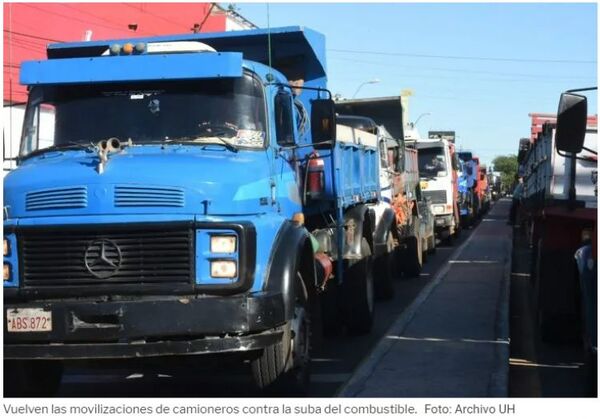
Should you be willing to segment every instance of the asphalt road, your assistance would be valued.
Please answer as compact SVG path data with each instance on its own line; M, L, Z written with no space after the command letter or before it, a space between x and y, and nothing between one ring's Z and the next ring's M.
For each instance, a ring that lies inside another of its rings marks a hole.
M177 361L160 359L146 360L119 364L112 362L95 363L91 365L68 365L57 397L260 397L265 396L252 385L249 364L233 363L224 363L216 357L208 361L192 357L186 357ZM444 264L456 246L460 245L470 235L472 230L463 230L459 239L451 246L439 243L436 254L430 255L419 278L411 279L397 278L395 297L391 300L377 302L374 328L369 335L361 336L342 335L324 339L313 347L310 390L307 397L332 397L349 378L361 361L366 357L393 322L414 299L419 292ZM278 396L297 396L294 394L277 394Z

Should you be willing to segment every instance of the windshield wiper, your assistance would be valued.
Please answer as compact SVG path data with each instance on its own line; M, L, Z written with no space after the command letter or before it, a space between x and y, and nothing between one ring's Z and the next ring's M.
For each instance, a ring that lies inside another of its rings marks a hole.
M91 143L68 142L59 145L55 145L48 147L31 151L30 153L21 157L23 159L36 156L48 152L66 150L76 150L80 149L85 150L91 152L95 152L95 146Z
M171 143L199 144L220 144L224 145L227 150L238 153L239 148L234 144L218 135L223 135L224 133L219 132L217 133L213 133L209 136L186 136L166 139L164 142ZM214 142L213 139L219 140L221 142Z

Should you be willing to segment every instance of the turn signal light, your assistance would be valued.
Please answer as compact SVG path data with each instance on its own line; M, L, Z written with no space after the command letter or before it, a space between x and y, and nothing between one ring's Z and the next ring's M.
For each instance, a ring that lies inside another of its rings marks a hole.
M4 281L10 281L11 277L11 271L10 264L6 263L5 263L3 267L3 275Z
M10 252L10 245L9 241L5 238L4 237L3 246L3 256L9 256Z

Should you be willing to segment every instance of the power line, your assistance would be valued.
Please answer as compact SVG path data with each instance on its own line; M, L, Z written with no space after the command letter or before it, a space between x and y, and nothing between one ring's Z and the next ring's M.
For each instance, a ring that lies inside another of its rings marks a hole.
M463 60L493 61L510 62L527 62L550 63L586 64L596 64L596 61L577 60L555 59L529 59L515 58L493 57L469 56L455 56L420 54L397 52L371 51L363 50L333 49L329 49L327 51L345 53L353 53L389 56L402 56L424 58L429 58Z
M110 26L103 24L91 22L88 20L81 19L71 16L66 16L62 14L45 9L35 6L31 4L23 3L18 3L21 5L41 11L41 12L57 16L67 20L73 20L81 22L90 25L90 24L102 27L113 30L117 29L124 30L124 28L120 28L115 26Z
M589 79L589 76L550 76L546 74L533 74L517 73L503 72L483 71L463 69L423 66L411 66L400 64L394 64L394 67L400 67L419 70L425 70L444 71L465 74L463 73L472 74L485 74L501 76L510 76L538 78L561 79L569 80L582 79ZM331 57L330 60L336 60L359 63L376 65L389 67L391 63L362 60L358 60L350 58L340 57Z
M115 22L103 17L87 11L83 10L80 9L72 5L66 4L59 4L62 6L73 10L79 13L88 15L92 17L114 25ZM155 35L154 33L146 31L141 31L139 32L151 35ZM119 30L124 30L124 28L120 27L114 26L114 29Z
M65 42L65 41L48 38L33 35L4 29L3 31L10 34L22 36L30 38L54 42Z

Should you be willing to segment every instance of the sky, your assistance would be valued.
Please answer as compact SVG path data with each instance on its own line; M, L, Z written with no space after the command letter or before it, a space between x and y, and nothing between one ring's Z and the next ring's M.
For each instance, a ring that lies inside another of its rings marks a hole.
M593 3L487 3L376 3L270 3L267 10L267 3L235 3L238 12L260 27L298 25L317 30L326 36L329 90L350 99L363 82L379 79L379 83L362 85L356 98L396 96L406 89L413 91L409 101L409 120L413 122L420 117L416 127L425 137L429 130L456 130L458 148L470 149L488 165L496 155L516 154L519 138L530 136L530 112L556 113L560 93L564 90L597 85L597 5ZM591 92L588 113L597 114L597 93Z

